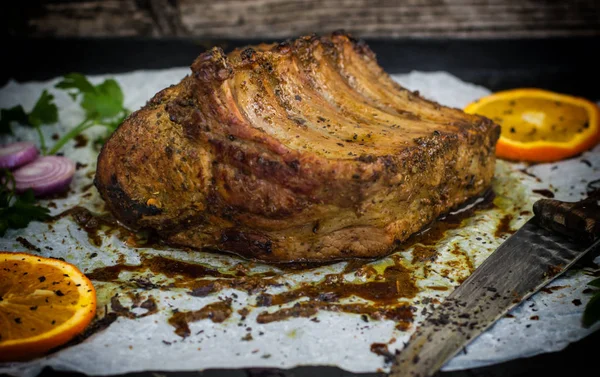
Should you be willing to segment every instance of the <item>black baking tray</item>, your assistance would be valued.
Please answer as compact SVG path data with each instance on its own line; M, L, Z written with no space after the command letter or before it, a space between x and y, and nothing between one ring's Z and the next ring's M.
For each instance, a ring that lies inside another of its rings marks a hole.
M600 101L600 63L593 59L593 49L600 47L600 37L512 39L366 39L384 69L390 73L407 73L413 70L426 71L446 71L464 80L496 91L518 87L536 87L584 97L596 101ZM4 85L10 80L20 81L45 80L71 72L89 74L119 73L143 69L158 69L189 66L196 56L211 46L218 45L226 50L263 41L253 40L109 38L63 39L8 39L4 40L3 68L0 72L0 85ZM600 341L600 330L583 339L568 346L565 350L506 362L475 369L439 373L440 377L559 376L597 376L600 372L595 359ZM284 370L271 368L217 369L194 372L174 372L152 371L128 374L120 377L276 377L316 377L385 376L382 373L355 374L333 367L307 366ZM78 373L60 372L47 368L39 375L45 377L61 377L84 376Z

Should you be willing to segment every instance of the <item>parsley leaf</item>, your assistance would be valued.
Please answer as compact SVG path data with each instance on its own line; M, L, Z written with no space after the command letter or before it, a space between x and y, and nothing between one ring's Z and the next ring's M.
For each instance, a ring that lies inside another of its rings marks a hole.
M128 116L129 112L125 110L120 115L116 117L111 121L104 123L100 123L108 129L105 135L101 136L94 140L94 146L98 147L104 144L108 138Z
M45 153L45 140L40 128L42 124L55 124L58 120L58 111L57 107L53 102L54 96L45 89L29 114L25 112L21 105L16 106L9 109L2 109L0 112L0 134L12 134L12 129L9 125L13 122L17 122L23 125L28 125L35 128L40 139L42 153Z
M107 79L102 83L95 87L95 92L84 92L81 107L85 110L89 118L108 119L115 117L123 110L123 102L124 98L121 89L116 81L112 79Z
M30 113L26 113L20 104L9 109L2 109L0 112L0 134L13 134L10 125L13 121L24 125L32 126L37 128L44 124L55 124L58 120L58 111L57 107L53 102L54 96L46 90L44 90L37 101Z
M9 171L5 171L5 178L1 180L0 189L0 237L4 236L8 229L13 229L26 228L31 221L40 221L48 219L50 211L46 208L37 205L33 191L30 189L18 197L14 191L14 180Z
M85 112L85 119L60 138L49 152L49 154L55 154L70 140L89 128L97 125L104 126L107 130L108 135L97 140L99 143L103 143L107 137L117 128L128 115L130 111L124 107L124 96L120 86L114 79L107 79L95 86L83 75L79 73L71 73L64 76L62 80L54 86L59 89L65 90L74 101L81 99L80 105ZM0 134L12 134L11 122L15 122L34 127L39 135L42 154L46 154L46 148L43 134L40 129L41 125L56 123L58 119L58 109L54 102L54 96L45 89L30 113L25 112L22 106L16 106L9 109L1 109L0 114Z
M81 95L83 98L80 106L85 110L87 118L97 118L102 119L116 117L123 109L123 103L124 97L121 89L118 83L113 79L108 79L98 85L91 84L86 77L78 73L72 73L64 76L64 79L55 86L57 88L67 90L69 95L75 100Z
M28 124L37 127L43 124L55 124L58 120L58 111L57 106L53 103L54 97L53 95L44 90L35 105L31 112L28 116Z
M588 285L595 287L600 288L600 278L596 279L595 279L588 283Z
M93 126L98 125L106 127L110 135L130 112L124 106L124 95L118 83L113 79L108 79L97 85L90 83L86 77L77 73L72 73L65 76L55 87L66 91L75 101L81 98L80 105L85 112L86 116L84 120L65 135L56 143L50 152L52 154L57 152L70 140L82 132ZM99 142L103 143L105 138L100 138Z
M22 124L26 124L28 121L28 116L21 105L18 105L8 109L0 109L0 134L12 134L12 130L10 125L13 121Z
M62 81L55 85L55 87L61 89L66 90L73 100L76 100L77 96L82 93L95 93L95 87L89 82L85 76L79 73L71 73L64 76ZM70 91L69 89L75 89Z
M582 322L584 327L589 327L600 320L600 289L595 290L592 297L586 306L584 311L583 318ZM593 287L600 288L600 278L595 279L588 283L588 285Z

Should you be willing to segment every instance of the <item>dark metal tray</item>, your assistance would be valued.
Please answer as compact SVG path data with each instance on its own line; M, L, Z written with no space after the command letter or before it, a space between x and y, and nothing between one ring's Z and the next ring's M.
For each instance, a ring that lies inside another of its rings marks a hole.
M519 87L537 87L585 97L595 101L600 100L600 84L599 63L591 58L591 50L600 46L600 37L583 37L577 38L475 40L469 39L433 39L367 40L384 69L391 73L406 73L412 70L429 71L444 70L466 81L484 86L493 91ZM0 73L0 86L12 79L19 81L45 80L71 72L80 72L86 74L117 73L135 70L189 66L195 57L207 48L216 45L228 49L262 41L251 40L147 39L7 39L4 46L3 63L4 68ZM557 376L597 376L599 372L592 356L600 343L600 332L596 332L586 338L569 346L565 350L469 370L439 373L441 377ZM256 368L232 370L227 369L198 372L166 372L158 371L127 374L126 377L256 377L385 376L379 373L355 374L333 367L309 366L286 370ZM84 376L78 373L60 372L46 368L39 376L48 377Z

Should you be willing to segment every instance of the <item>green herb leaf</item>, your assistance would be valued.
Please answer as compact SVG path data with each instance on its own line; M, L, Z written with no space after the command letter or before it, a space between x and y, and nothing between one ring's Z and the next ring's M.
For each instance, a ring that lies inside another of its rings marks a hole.
M22 106L18 105L8 109L0 109L0 134L12 134L12 130L10 126L11 122L16 122L22 124L28 124L28 117Z
M53 102L54 96L46 90L44 90L35 105L33 109L28 116L28 124L33 126L38 127L43 124L55 124L58 120L58 111L57 107Z
M8 229L13 229L26 228L31 221L40 221L49 218L50 211L46 208L37 205L33 191L31 189L20 195L16 196L13 189L14 185L11 173L5 170L5 176L9 179L4 179L0 185L0 237L3 236Z
M596 287L600 288L600 278L596 278L598 279L595 279L589 282L588 285L595 287Z
M84 93L83 100L80 106L86 111L88 118L107 119L113 118L118 115L123 111L123 94L117 82L112 79L107 79L101 84L95 87L97 91Z
M600 291L596 291L586 306L583 316L583 326L587 328L595 323L600 320Z
M39 137L42 154L45 154L46 149L44 137L42 132L40 126L44 124L52 124L58 122L58 110L53 101L55 97L46 90L44 90L29 115L25 112L21 105L8 109L1 109L0 130L0 134L8 134L12 133L10 123L15 121L23 125L28 125L35 128Z
M94 140L94 146L99 147L105 143L108 138L118 127L127 117L129 114L129 110L123 110L122 113L111 121L100 123L100 125L105 126L107 130L103 136L100 136Z
M108 79L97 85L93 85L82 75L75 72L65 76L63 80L56 85L57 88L69 91L73 99L82 98L80 105L85 111L86 117L79 125L75 127L60 139L56 143L50 151L50 155L56 153L70 140L87 129L96 125L101 125L107 128L109 133L108 136L112 133L129 113L129 110L123 107L124 99L123 93L118 83L113 79ZM103 142L102 137L99 141Z
M67 90L72 99L75 100L79 94L88 93L94 93L96 89L88 80L85 76L79 73L71 73L64 76L63 80L54 86L60 89ZM76 89L70 92L69 89Z

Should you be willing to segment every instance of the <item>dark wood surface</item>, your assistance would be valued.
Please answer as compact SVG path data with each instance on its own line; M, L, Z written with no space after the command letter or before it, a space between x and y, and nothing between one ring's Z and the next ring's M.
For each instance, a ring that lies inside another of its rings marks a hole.
M477 83L495 91L520 86L535 86L587 97L594 100L600 100L600 77L597 73L597 63L589 57L589 46L600 46L600 36L572 38L479 40L414 39L368 39L368 43L376 53L381 64L389 73L402 73L418 70L428 71L445 70L467 81ZM212 44L218 44L227 49L256 41L248 40L173 39L161 40L116 38L118 39L7 39L4 46L12 54L3 62L9 66L0 72L0 86L10 79L20 81L45 80L74 71L90 74L127 72L133 70L188 66L197 55ZM520 359L477 369L440 373L440 377L458 377L543 376L547 377L596 376L600 374L596 361L600 339L599 331L561 351ZM181 373L157 371L131 374L122 377L298 377L343 376L382 377L384 374L353 374L337 368L313 366L288 370L268 369L214 370ZM81 377L81 374L60 372L47 369L39 377Z
M429 38L425 39L398 39L366 38L367 43L376 53L378 61L388 73L406 73L412 70L428 71L445 70L466 81L484 86L493 91L521 87L537 87L586 97L596 101L600 100L600 78L597 60L590 58L592 46L600 46L600 36L592 37L529 39L478 39L474 40ZM3 40L4 51L10 51L9 58L2 61L4 69L0 70L0 86L10 78L20 81L49 79L70 72L82 72L86 74L116 73L142 69L158 69L170 67L187 67L204 50L218 44L226 50L263 41L259 39L196 39L100 38L88 39L84 38L34 39L15 38Z
M161 38L175 36L214 38L279 38L344 29L361 37L472 37L483 38L600 35L600 1L596 0L207 0L56 0L36 1L28 0L4 2L1 27L10 35L44 37L55 36L82 37L137 36Z

